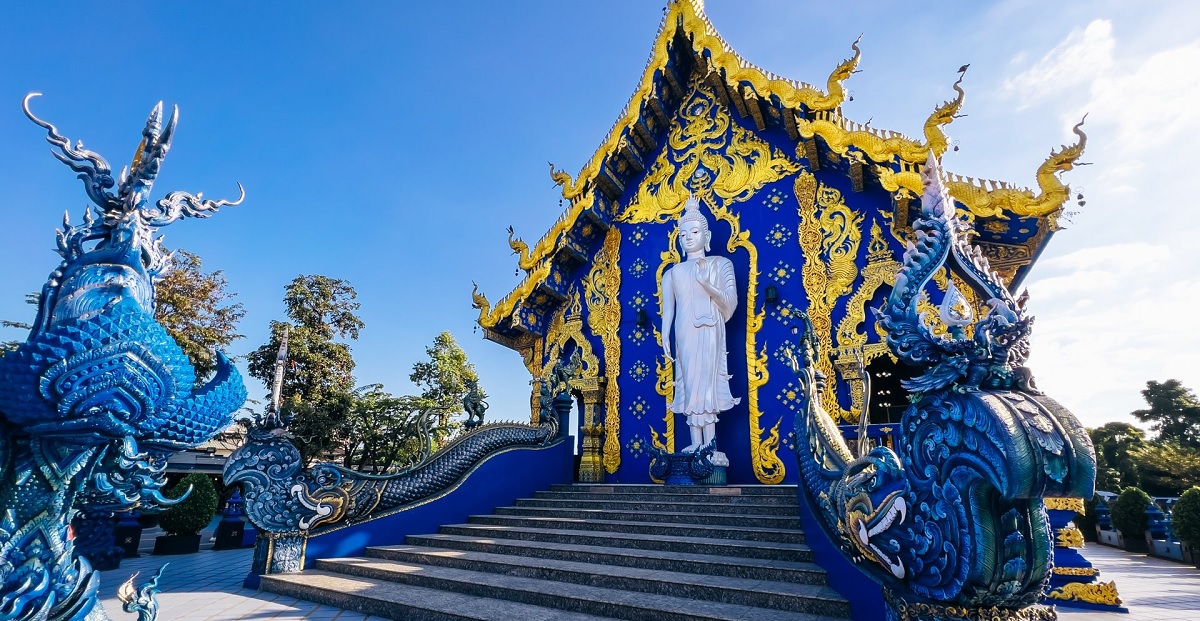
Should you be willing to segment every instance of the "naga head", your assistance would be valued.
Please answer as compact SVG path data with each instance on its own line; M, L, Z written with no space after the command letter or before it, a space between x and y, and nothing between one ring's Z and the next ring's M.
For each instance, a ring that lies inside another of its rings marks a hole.
M150 112L132 163L115 178L106 159L61 135L55 127L33 115L28 104L38 93L30 93L23 102L25 114L46 131L54 156L77 173L94 205L85 211L82 224L72 225L67 217L57 235L57 251L63 260L43 286L36 319L27 342L0 362L0 409L7 419L33 434L51 436L70 442L95 445L134 437L151 449L180 448L204 441L228 422L230 413L244 402L245 392L237 372L225 357L219 356L216 376L206 386L194 391L195 372L182 350L154 318L155 279L168 269L172 258L155 235L158 229L184 217L206 217L234 201L210 201L182 192L173 192L153 205L148 197L171 143L178 117L177 110L164 124L161 102Z

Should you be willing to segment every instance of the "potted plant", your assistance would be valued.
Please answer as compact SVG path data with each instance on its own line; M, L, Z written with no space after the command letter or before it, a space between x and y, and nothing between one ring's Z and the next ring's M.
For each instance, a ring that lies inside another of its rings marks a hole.
M1172 509L1171 527L1175 535L1184 544L1184 557L1186 561L1190 555L1193 564L1200 569L1200 487L1193 487L1183 493Z
M170 498L179 498L185 494L188 495L182 501L169 507L160 517L160 525L167 534L156 538L154 554L159 555L192 553L199 551L200 537L199 532L210 523L216 512L218 500L215 487L211 479L205 474L194 473L187 476L164 494Z
M1149 495L1137 487L1130 487L1123 490L1111 508L1112 522L1121 535L1122 545L1126 551L1146 553L1148 549L1145 539L1145 532L1148 527L1148 522L1146 511L1151 502Z

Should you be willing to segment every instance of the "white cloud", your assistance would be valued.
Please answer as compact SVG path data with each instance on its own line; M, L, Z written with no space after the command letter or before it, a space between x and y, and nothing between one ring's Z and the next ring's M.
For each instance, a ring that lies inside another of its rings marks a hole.
M1112 21L1099 19L1091 22L1082 30L1074 30L1060 43L1028 69L1005 82L1005 89L1019 98L1022 109L1046 100L1070 88L1089 83L1109 71L1113 64L1114 43ZM1026 54L1022 53L1012 64L1020 64Z
M1039 262L1039 273L1052 272L1030 283L1032 312L1037 316L1030 363L1043 389L1069 407L1088 427L1127 418L1128 413L1142 406L1140 392L1147 380L1180 379L1186 386L1200 386L1200 334L1186 327L1196 308L1200 308L1200 278L1170 272L1172 252L1163 244L1127 243L1081 250Z
M1163 147L1164 143L1182 139L1189 134L1200 129L1200 116L1195 105L1200 96L1200 40L1187 45L1155 53L1128 72L1115 71L1100 75L1090 84L1091 98L1070 118L1077 118L1087 111L1090 118L1115 126L1117 130L1114 137L1125 154L1148 152Z

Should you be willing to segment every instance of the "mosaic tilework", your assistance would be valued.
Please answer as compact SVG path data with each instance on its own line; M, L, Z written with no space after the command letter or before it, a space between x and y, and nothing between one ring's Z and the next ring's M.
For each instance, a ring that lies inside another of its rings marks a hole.
M643 227L638 226L629 231L627 239L636 246L640 246L640 244L648 238L648 234Z
M776 247L783 247L791 238L793 234L791 228L785 226L779 223L775 223L768 232L766 236L766 242Z
M786 262L781 260L778 264L767 273L768 277L781 285L785 285L795 272L795 268L790 265Z
M629 300L630 307L636 310L640 309L644 309L650 297L642 291L636 291Z
M778 188L775 188L768 192L762 201L763 206L774 211L778 210L780 206L784 204L790 196L790 194Z
M646 341L649 335L649 330L641 326L636 326L629 334L630 341L636 345L640 345Z
M649 368L645 362L639 360L630 367L629 372L630 377L636 381L640 382L646 379L650 374Z
M800 400L801 396L800 387L793 382L789 381L784 387L775 397L786 407L794 413L800 405Z
M639 396L629 404L628 408L629 412L637 419L640 420L649 412L649 405L643 397Z
M648 264L643 259L639 258L632 263L628 269L628 273L632 275L635 278L640 278L650 270Z
M791 303L781 299L777 304L768 305L768 312L769 316L786 326L790 325L799 318L800 312Z
M647 451L648 443L644 437L635 433L627 441L625 445L626 450L633 458L638 458L644 455Z
M774 349L772 356L775 360L785 365L790 364L786 353L790 352L795 353L795 345L790 341L785 341Z

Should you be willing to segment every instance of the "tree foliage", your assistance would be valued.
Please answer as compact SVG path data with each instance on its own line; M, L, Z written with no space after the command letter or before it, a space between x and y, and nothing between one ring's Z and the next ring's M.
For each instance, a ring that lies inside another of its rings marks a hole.
M1130 451L1130 456L1138 465L1140 472L1140 486L1153 495L1162 496L1177 496L1185 490L1194 486L1200 486L1200 450L1184 446L1169 440L1145 444Z
M1144 431L1125 422L1110 422L1098 428L1088 430L1096 452L1097 464L1097 477L1096 488L1100 490L1119 492L1126 487L1139 485L1139 463L1129 452L1145 445Z
M296 437L296 444L306 462L337 445L336 433L353 406L354 370L355 364L349 344L334 339L356 339L364 324L357 314L356 292L348 282L319 275L300 275L286 287L284 300L290 324L286 370L281 395L284 413L292 419L289 428ZM271 322L271 339L248 356L249 373L269 387L273 383L275 362L285 323Z
M1145 511L1151 501L1147 493L1136 487L1130 487L1123 491L1111 507L1111 516L1113 524L1126 538L1141 539L1144 531L1148 528L1148 520Z
M466 354L458 344L450 332L444 331L435 338L432 346L425 348L430 360L415 363L409 379L423 391L421 397L439 410L439 426L450 427L450 417L463 411L462 400L470 388L478 384L478 376L474 367L468 360Z
M1200 548L1200 487L1192 487L1182 494L1172 510L1172 530L1176 536L1194 549Z
M216 367L215 353L226 348L234 341L243 337L237 331L238 322L246 315L242 304L230 302L237 295L226 290L227 282L221 270L206 274L202 269L202 260L198 255L178 249L174 254L173 267L156 283L155 302L155 319L161 324L184 351L195 369L198 382L206 380Z
M437 430L431 428L428 420L433 404L420 397L408 396L396 397L384 391L382 385L374 384L356 389L348 415L338 431L344 445L343 466L360 471L377 474L408 466L430 449L429 441L437 435Z
M1200 401L1192 391L1184 386L1179 380L1171 379L1164 382L1148 381L1146 389L1141 392L1150 408L1132 412L1133 416L1143 422L1151 423L1151 430L1157 432L1157 439L1175 442L1184 447L1200 449Z
M196 535L211 521L217 511L218 497L214 483L207 475L200 473L191 473L164 494L170 498L178 498L192 489L184 500L168 508L160 517L160 524L164 531L171 535Z

